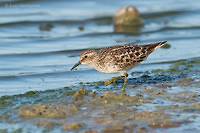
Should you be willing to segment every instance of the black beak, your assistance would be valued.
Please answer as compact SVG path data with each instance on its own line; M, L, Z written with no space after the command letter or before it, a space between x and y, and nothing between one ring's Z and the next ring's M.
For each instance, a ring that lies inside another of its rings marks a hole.
M81 64L80 60L79 62L74 65L71 69L72 70Z

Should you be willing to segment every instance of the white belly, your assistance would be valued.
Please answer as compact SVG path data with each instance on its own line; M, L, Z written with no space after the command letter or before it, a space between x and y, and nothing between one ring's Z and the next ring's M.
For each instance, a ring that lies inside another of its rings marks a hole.
M99 69L97 68L96 70L103 73L118 73L124 75L122 74L126 73L134 67L134 66L129 67L125 69L121 69L117 67L113 66L114 67L107 67L103 69Z

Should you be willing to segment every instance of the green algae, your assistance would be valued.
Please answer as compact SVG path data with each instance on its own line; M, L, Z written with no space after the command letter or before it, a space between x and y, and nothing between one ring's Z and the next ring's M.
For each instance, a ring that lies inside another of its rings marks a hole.
M78 28L81 32L82 31L85 29L83 26L79 26Z
M66 130L78 130L86 124L84 123L72 123L70 124L63 124L63 129Z
M12 133L22 133L23 129L22 131L22 128L20 128L11 132Z
M93 84L102 85L104 85L104 82L102 81L96 81L98 82L93 82Z
M69 91L64 93L63 92L63 96L68 96L73 95L77 92L75 91Z
M176 73L174 72L178 73L176 72L181 72L184 67L185 69L186 61L185 60L181 60L177 62L171 66L168 70L169 73ZM182 68L182 69L181 70L181 68Z
M194 64L200 64L200 58L196 58L190 61L189 62L189 63Z
M192 71L192 68L197 67L195 66L200 64L200 59L197 58L197 59L184 60L180 60L174 63L166 70L161 69L157 69L150 71L153 73L188 73Z
M26 93L23 95L30 97L30 96L34 96L38 94L37 93L33 91L30 91Z
M160 47L163 49L167 49L171 48L171 45L167 43L168 44L166 44Z
M46 24L41 24L39 27L40 31L49 31L54 27L52 23L44 23Z
M166 71L162 69L155 69L150 72L155 73L164 73Z
M0 129L0 133L8 133L7 129Z
M170 67L170 69L174 69L176 73L177 72L181 72L186 71L187 73L188 69L190 72L192 69L193 68L197 65L199 65L200 64L200 60L198 57L197 59L185 60L181 60L178 62L177 62Z
M192 65L194 64L188 64L187 67L189 67L189 68L194 66Z
M169 68L168 71L170 73L179 72L179 69L171 68Z

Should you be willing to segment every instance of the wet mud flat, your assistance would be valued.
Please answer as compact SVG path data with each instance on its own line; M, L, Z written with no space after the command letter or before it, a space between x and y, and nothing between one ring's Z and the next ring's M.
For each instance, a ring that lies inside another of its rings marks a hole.
M103 81L88 83L82 83L78 86L61 88L61 89L42 91L31 91L24 94L0 97L0 132L6 133L9 132L17 133L26 132L76 132L95 133L99 132L108 133L126 133L135 132L139 133L152 132L186 132L190 131L195 132L199 132L200 130L199 120L200 104L199 96L200 92L200 59L196 57L195 59L181 60L174 63L166 70L160 69L150 71L142 72L142 76L134 78L129 78L127 88L125 93L121 93L121 88L123 84L123 80L119 80L111 85L106 89L104 89ZM94 91L90 91L93 89L86 89L88 88L94 88Z

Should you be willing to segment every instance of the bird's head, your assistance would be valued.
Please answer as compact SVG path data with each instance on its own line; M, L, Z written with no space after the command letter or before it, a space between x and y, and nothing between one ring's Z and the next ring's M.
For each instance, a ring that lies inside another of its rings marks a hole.
M98 53L94 50L86 50L88 51L84 51L80 56L80 61L73 66L71 70L72 70L81 64L83 64L93 67L94 63L94 59L96 58L97 54Z

